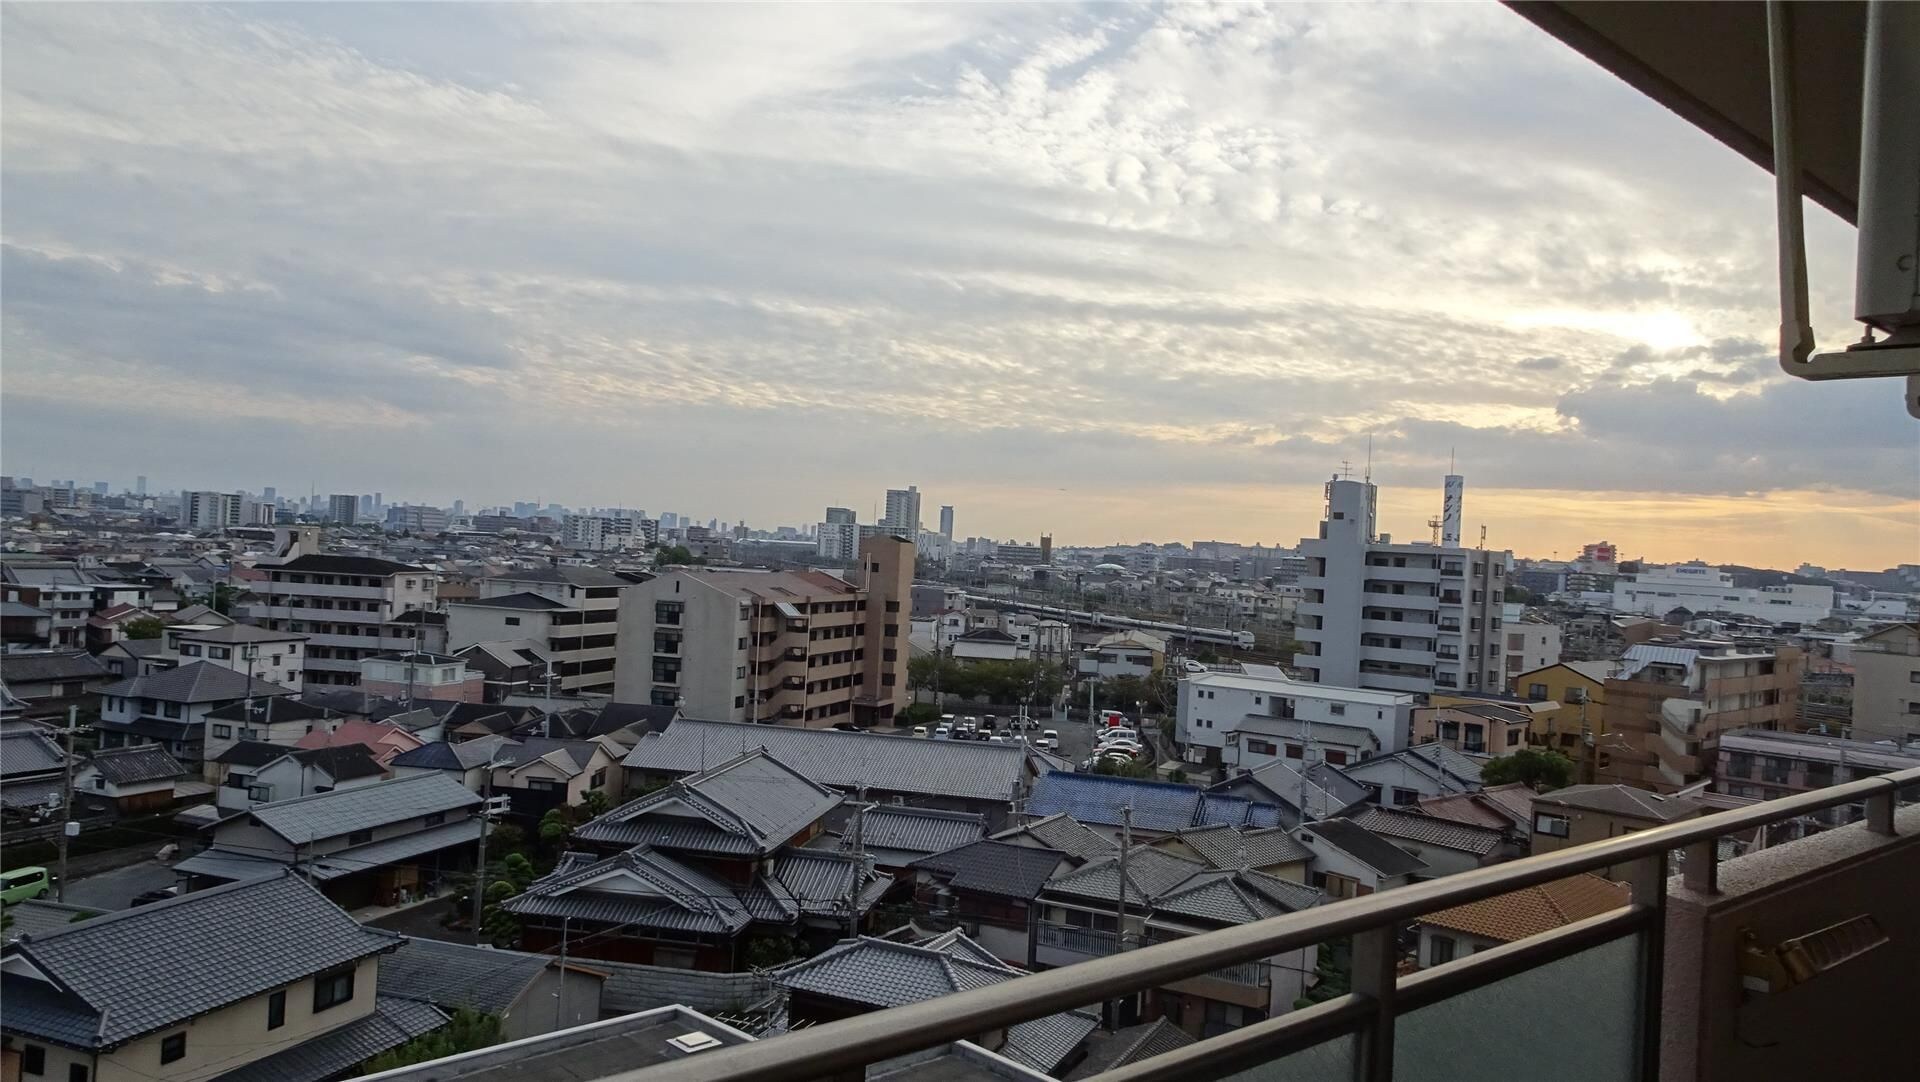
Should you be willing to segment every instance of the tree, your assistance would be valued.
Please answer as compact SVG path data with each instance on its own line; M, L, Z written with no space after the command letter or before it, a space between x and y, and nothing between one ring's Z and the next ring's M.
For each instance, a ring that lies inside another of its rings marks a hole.
M1317 982L1295 1001L1294 1008L1300 1009L1347 994L1351 989L1351 937L1344 936L1318 944L1316 970Z
M693 565L704 564L705 560L695 556L690 549L683 545L674 545L656 550L654 560L655 566Z
M1504 602L1525 604L1534 601L1534 594L1526 588L1517 584L1509 583L1504 590Z
M124 625L123 630L126 638L132 640L150 640L160 638L164 631L165 624L157 617L141 617L129 621Z
M1523 749L1513 754L1496 758L1483 765L1481 775L1483 785L1496 785L1521 782L1538 791L1550 791L1571 785L1575 766L1568 757L1549 749Z
M538 834L541 844L549 849L563 845L571 833L574 825L566 807L555 807L546 812L538 824Z
M488 831L489 848L503 859L510 853L525 853L527 841L526 832L520 827L511 823L494 823Z
M1150 779L1153 775L1153 768L1149 763L1139 760L1118 761L1114 759L1102 758L1095 763L1092 773L1097 774L1139 779Z
M596 818L607 811L610 805L610 800L604 792L599 790L591 790L583 796L580 808L587 819Z
M446 1026L416 1038L368 1060L361 1068L363 1074L374 1074L484 1048L500 1043L505 1037L498 1017L461 1006L454 1011Z
M238 596L239 590L227 583L216 583L207 594L201 599L203 603L223 615L229 615L233 600Z
M509 879L490 882L486 890L482 913L482 935L485 940L500 948L511 948L517 945L520 934L520 924L517 916L504 908L504 903L521 892L522 888Z
M511 853L501 863L501 873L505 881L510 883L519 891L524 891L536 877L535 870L530 860L522 853Z
M744 953L744 961L752 968L765 969L780 965L792 959L794 955L794 942L791 936L769 934L754 936L749 940Z

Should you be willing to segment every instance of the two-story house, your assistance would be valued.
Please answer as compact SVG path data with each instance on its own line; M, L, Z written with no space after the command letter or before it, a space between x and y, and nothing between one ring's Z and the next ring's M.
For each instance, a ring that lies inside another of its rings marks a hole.
M303 646L310 637L306 634L235 623L219 626L181 630L176 634L177 652L183 664L201 660L290 688L297 693L304 688Z
M293 694L291 689L204 660L143 676L123 680L101 688L100 718L96 726L103 749L156 742L191 769L200 770L211 725L208 715L223 708Z
M1066 852L987 839L980 840L913 861L908 870L913 877L915 906L936 927L944 925L958 928L1001 961L1019 965L1032 964L1031 932L1036 915L1034 901L1052 878L1077 866Z
M425 774L264 803L226 817L211 827L211 843L205 850L176 864L174 869L196 885L245 879L292 866L341 905L393 904L430 893L445 875L471 870L484 823L479 814L483 799L450 779Z
M623 747L606 737L576 740L529 736L517 739L493 735L456 743L438 742L417 747L391 760L396 776L434 772L457 780L472 790L508 796L513 814L536 821L554 807L582 804L589 792L599 792L612 802L621 789Z
M429 1004L379 995L380 958L401 946L400 936L362 926L296 875L283 872L22 936L0 949L0 986L7 1007L0 1015L5 1078L36 1082L203 1082L207 1080L309 1082L346 1076L368 1058L445 1025L448 1016Z
M75 803L110 802L120 815L165 808L174 802L177 782L189 776L187 768L157 744L98 749L89 762L74 773Z
M20 714L30 718L64 719L70 707L93 705L98 692L114 680L113 672L99 660L82 651L35 651L4 654L4 678L9 694L21 703Z
M289 695L240 701L210 710L206 713L205 760L211 763L240 741L250 741L281 745L292 745L307 734L317 731L328 731L342 724L343 714Z
M307 749L245 740L232 746L208 763L216 774L215 806L223 813L243 811L259 804L380 782L386 775L365 746L356 744L316 749Z
M743 967L746 932L832 943L862 917L894 881L850 854L804 846L822 834L826 817L842 803L839 794L808 780L763 750L754 750L623 805L576 829L573 841L594 851L570 853L551 874L505 904L521 918L523 949L540 950L557 945L567 926L582 943L581 955L682 968L733 971Z
M1356 897L1407 884L1427 874L1431 866L1383 836L1345 818L1324 820L1300 825L1291 832L1294 839L1314 854L1309 863L1309 880L1332 900Z

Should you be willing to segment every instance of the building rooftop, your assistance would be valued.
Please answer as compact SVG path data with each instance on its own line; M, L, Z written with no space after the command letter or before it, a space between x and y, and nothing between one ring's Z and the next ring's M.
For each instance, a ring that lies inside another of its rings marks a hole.
M877 862L896 867L918 858L948 851L983 838L987 829L985 817L977 814L917 808L901 805L880 805L869 809L861 816L859 830L861 845ZM854 843L853 828L851 822L842 832L839 843L841 850L850 849Z
M1224 825L1212 825L1188 830L1170 836L1178 839L1196 852L1210 867L1230 869L1245 866L1256 868L1309 860L1312 854L1282 827L1242 830Z
M562 564L549 567L526 570L507 570L494 575L495 579L511 582L530 582L548 584L562 584L582 588L625 587L635 585L638 580L593 566L573 564Z
M1317 837L1382 875L1389 877L1405 875L1427 868L1427 863L1395 845L1385 838L1349 819L1329 819L1301 825L1294 832L1294 837L1310 845L1309 839Z
M190 893L170 900L94 918L11 942L3 957L20 959L46 975L54 984L6 973L7 1028L10 1033L39 1037L71 1047L104 1050L345 963L398 948L399 936L363 927L307 883L290 873Z
M1467 903L1424 916L1419 923L1502 942L1511 942L1554 929L1628 905L1631 892L1625 884L1612 882L1590 872Z
M911 867L945 876L953 889L1019 899L1030 899L1036 896L1066 860L1066 855L1056 850L1023 846L989 839L983 839L913 861Z
M428 569L419 566L371 557L313 554L307 554L281 564L263 565L259 569L268 572L287 572L337 574L383 577L404 573L429 574Z
M1482 856L1490 853L1505 839L1505 831L1467 824L1441 817L1393 808L1370 807L1351 816L1352 821L1376 834L1387 838L1434 845Z
M653 844L667 849L764 856L778 849L840 804L841 795L807 778L761 748L753 750L629 802L577 828L574 836L588 842L632 845Z
M0 733L0 781L37 774L62 771L66 761L65 754L58 740L49 732L36 725L28 724L18 728L9 728Z
M243 813L295 846L425 816L479 805L483 798L450 779L438 773L417 775L259 805Z
M1666 796L1620 784L1589 784L1571 786L1533 797L1534 805L1545 804L1663 822L1692 817L1704 813L1705 805L1696 798L1681 796Z
M144 744L118 748L103 748L95 752L90 764L107 782L117 785L127 785L180 778L188 774L186 769L159 744Z
M170 703L193 704L258 697L292 696L296 693L292 689L205 661L200 661L120 681L99 689L103 696L133 699L151 699Z
M103 663L85 651L30 651L8 653L0 657L0 677L15 686L46 682L84 680L105 678L113 675Z
M726 568L682 568L675 568L675 573L687 575L736 597L757 597L766 603L788 602L819 597L842 597L858 593L859 589L846 580L824 572L812 571L762 571Z
M183 642L226 644L240 644L258 642L304 641L308 636L301 633L274 630L247 624L234 623L215 627L189 631L183 630L179 632L179 639Z
M563 603L536 593L522 592L485 598L469 598L450 601L449 606L460 606L536 610L562 610L568 608Z
M383 1082L522 1082L527 1079L586 1082L700 1055L700 1051L689 1052L670 1042L691 1034L713 1038L715 1048L751 1042L752 1036L689 1008L675 1004L430 1061L379 1075Z

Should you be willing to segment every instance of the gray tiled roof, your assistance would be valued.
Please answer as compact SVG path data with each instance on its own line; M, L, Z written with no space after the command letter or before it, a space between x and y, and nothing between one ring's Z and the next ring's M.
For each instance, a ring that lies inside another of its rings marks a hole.
M109 783L121 785L178 778L187 774L186 768L157 743L119 748L101 749L94 754L91 764Z
M268 698L255 699L250 705L245 701L236 702L207 711L206 716L211 720L264 724L319 721L337 716L336 711L287 695Z
M1377 807L1371 807L1352 816L1352 821L1379 835L1448 848L1483 856L1491 852L1505 838L1502 831L1477 827L1425 814Z
M1021 899L1032 899L1041 891L1066 856L1057 850L1028 847L990 839L978 841L915 861L911 866L948 877L952 889Z
M623 1014L675 1004L681 1004L701 1011L744 1012L765 1003L773 996L772 985L756 973L717 973L594 959L585 964L609 974L602 991L602 1011L611 1014Z
M516 913L731 936L751 922L751 915L727 884L647 846L640 846L613 857L584 866L569 864L505 902L505 908Z
M19 685L61 680L79 680L108 678L112 674L101 661L83 651L56 651L52 652L25 652L0 655L0 679Z
M1693 797L1665 796L1619 784L1587 784L1567 787L1534 797L1537 802L1664 822L1698 815L1703 809L1703 803Z
M310 876L316 880L329 880L373 868L408 860L446 849L472 845L478 842L484 823L479 817L469 817L303 860Z
M1192 848L1209 866L1217 868L1238 868L1243 860L1250 867L1268 867L1276 864L1309 860L1312 852L1292 838L1284 828L1271 828L1242 831L1222 824L1182 832L1175 836Z
M1132 904L1145 905L1198 874L1208 870L1205 865L1151 848L1138 848L1129 853L1126 867L1127 899ZM1046 885L1046 893L1077 896L1110 903L1117 900L1120 882L1118 855L1112 858L1088 865L1055 878Z
M981 815L897 806L879 806L866 811L861 818L859 831L862 844L870 849L885 851L908 859L947 851L980 839L985 836L985 819ZM849 850L854 842L853 829L850 823L841 836L840 847Z
M1066 1082L1077 1082L1190 1045L1196 1040L1165 1017L1150 1022L1113 1031L1094 1034L1088 1039L1088 1055L1065 1076Z
M479 805L483 798L442 774L423 774L260 805L249 810L251 817L295 846L419 817Z
M808 779L848 791L864 784L877 791L1002 802L1012 800L1023 778L1025 758L1018 745L980 742L916 740L908 737L679 718L662 731L645 736L624 761L627 768L667 774L693 773L718 761L760 746Z
M842 798L766 752L756 749L623 805L578 828L576 835L586 841L616 844L655 844L678 849L703 848L713 852L769 854L840 804Z
M202 661L116 682L100 689L102 695L125 698L147 698L161 701L189 704L244 699L250 694L256 697L295 695L294 690L257 678L252 679L250 690L247 674Z
M44 898L21 901L8 906L5 912L11 919L5 932L5 939L12 939L27 935L36 935L55 931L74 922L77 917L100 915L101 911L81 906L56 902Z
M507 570L493 577L497 580L511 582L559 583L581 587L624 587L634 585L635 580L596 567L574 564L567 564L531 570Z
M72 992L97 1029L84 1033L80 1047L104 1049L330 968L396 947L400 940L391 933L364 928L303 880L286 874L216 888L74 924L7 945L6 955L20 955ZM55 999L41 984L34 990L9 987L6 1024L10 1031L27 1032L29 1007ZM41 1035L72 1045L74 1033Z
M402 947L381 960L379 975L381 993L432 1003L446 1009L468 1008L496 1016L506 1010L554 960L552 956L406 936Z
M1117 852L1118 845L1110 839L1086 826L1065 813L1056 813L995 835L995 839L1007 839L1023 834L1049 848L1061 851L1080 861L1105 858Z
M394 996L378 995L373 1013L232 1071L217 1075L211 1082L318 1082L336 1077L364 1061L447 1024L449 1016L427 1003Z
M0 779L63 770L65 755L59 743L52 735L36 726L29 726L0 733Z
M521 592L492 597L467 599L451 602L452 605L537 610L561 610L566 608L565 604L535 593L529 592Z
M599 746L591 740L550 738L538 736L528 736L503 750L503 764L516 766L546 757L557 751L562 754L549 762L570 777L576 776L587 768Z
M1296 838L1306 835L1317 836L1385 877L1399 876L1426 868L1426 862L1397 847L1385 838L1348 819L1341 818L1318 821L1296 828Z

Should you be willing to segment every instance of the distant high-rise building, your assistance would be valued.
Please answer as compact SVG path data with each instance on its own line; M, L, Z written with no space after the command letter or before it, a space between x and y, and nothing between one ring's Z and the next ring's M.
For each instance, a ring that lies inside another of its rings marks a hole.
M105 481L95 481L93 484L93 490L96 495L101 496L106 496L109 492L109 484Z
M850 515L846 521L827 521L819 524L816 533L816 552L820 557L851 561L856 556L858 543L860 539L860 527L855 524ZM829 514L841 509L829 509Z
M855 512L850 509L839 507L828 507L825 512L824 523L839 525L853 524L857 521Z
M375 517L380 517L383 513L384 502L383 493L376 491L372 496L372 512Z
M889 489L886 493L886 512L881 524L896 533L911 538L916 537L920 526L920 494L915 486L910 485L905 489Z
M330 497L328 502L327 521L340 524L351 524L357 520L360 501L350 494L335 494Z
M672 512L663 512L659 521L659 528L670 531L679 528L679 518L677 514Z
M453 516L460 517L465 516L465 506L463 500L457 499L452 502L451 508Z
M940 509L939 532L942 536L950 540L953 538L955 510L953 505L943 505Z
M244 499L241 494L206 491L189 491L181 496L181 525L194 529L215 529L243 525Z
M146 475L139 475L136 480L136 494L142 496L146 495L148 482Z
M277 495L277 489L274 487L265 487L262 491L262 502L271 505L277 505L278 500Z

